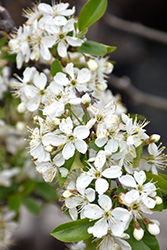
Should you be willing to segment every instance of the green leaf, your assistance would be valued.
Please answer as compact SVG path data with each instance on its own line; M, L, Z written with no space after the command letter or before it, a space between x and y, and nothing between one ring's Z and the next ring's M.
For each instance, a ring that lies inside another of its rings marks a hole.
M138 223L139 221L141 227L144 229L144 237L139 241L138 241L134 238L133 233L134 228L133 227L133 223L131 223L128 229L127 231L126 229L126 233L128 233L130 237L127 241L131 246L132 248L132 250L160 250L158 241L157 241L156 237L150 234L147 230L145 226L141 220L138 220Z
M89 0L83 7L79 15L78 20L78 26L80 31L82 31L84 28L89 27L103 16L107 7L107 0Z
M98 147L95 143L96 142L91 141L89 144L90 147L94 150L98 152L102 149Z
M99 248L97 247L99 243L99 241L95 241L93 237L89 238L86 242L87 243L86 250L94 250Z
M103 55L107 54L107 50L106 46L100 43L92 41L85 41L79 48L78 46L78 50L79 52L89 54L93 56L105 56Z
M118 48L114 46L109 46L105 45L106 49L107 49L107 53L110 53L116 50Z
M153 179L153 182L156 182L157 186L161 189L161 192L167 195L167 181L162 177L158 175L155 175L150 172L146 172L146 175L149 180Z
M34 198L30 197L24 197L23 199L22 197L22 202L30 212L36 215L39 215L40 213L40 206L39 204Z
M163 209L167 209L167 198L163 197Z
M143 151L143 145L145 144L141 143L136 149L136 155L137 155L135 159L134 157L133 163L133 167L136 168L139 166L140 161Z
M10 196L8 200L8 205L9 209L17 213L19 210L21 202L21 198L20 195L15 194L15 195Z
M57 59L55 59L51 65L51 71L53 78L58 72L62 72L62 67L60 61Z
M88 28L86 27L81 31L77 34L78 39L79 38L81 38L88 32Z
M5 36L1 38L0 41L0 49L6 44L7 40L7 36Z
M167 182L167 175L166 174L158 173L158 175L165 179Z
M82 219L75 221L69 222L61 225L55 228L51 233L51 235L61 241L66 242L74 242L84 240L90 237L91 236L87 231L88 228L94 224L94 222L89 222L89 219L85 218L86 219Z
M33 180L29 180L25 182L24 185L24 189L22 193L25 197L26 196L30 194L30 192L31 194L34 189L36 184L37 183Z
M118 195L123 192L123 187L122 186L118 186L117 191L117 193Z
M53 186L51 186L51 184L44 182L40 182L36 184L36 190L39 195L47 201L50 201L51 199L58 200L58 195L55 187Z
M80 157L80 153L77 152L76 155L75 160L74 160L72 165L71 166L70 172L71 171L75 169L80 169L84 167L81 162Z

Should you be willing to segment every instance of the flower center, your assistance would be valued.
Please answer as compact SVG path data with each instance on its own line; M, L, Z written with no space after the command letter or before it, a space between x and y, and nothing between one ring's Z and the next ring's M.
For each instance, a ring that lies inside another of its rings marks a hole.
M75 138L71 133L68 137L68 141L73 142Z
M77 82L74 78L71 82L71 85L75 87L77 84Z
M102 122L103 121L103 117L101 115L97 115L97 122Z
M61 40L65 38L65 37L64 33L60 33L59 36L60 41Z

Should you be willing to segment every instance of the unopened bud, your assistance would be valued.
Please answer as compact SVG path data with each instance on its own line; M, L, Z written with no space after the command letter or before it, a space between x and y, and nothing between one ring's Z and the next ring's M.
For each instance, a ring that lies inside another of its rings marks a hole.
M106 66L105 73L108 74L112 72L114 67L112 63L108 62L106 62L105 68Z
M26 127L24 122L19 121L19 122L16 123L16 129L20 131L24 131L24 130Z
M25 113L26 109L27 110L26 106L24 102L22 102L18 105L17 109L18 113Z
M135 239L139 241L140 240L143 238L144 234L144 230L140 227L138 228L134 228L133 235Z
M63 195L64 198L69 198L72 194L73 193L69 190L65 190L67 191L64 191L62 195Z
M83 95L81 99L81 103L85 105L87 105L91 103L91 99L88 93L87 93Z
M150 234L154 235L158 235L160 233L160 229L158 225L159 224L157 224L152 221L148 224L147 229L148 230Z
M35 122L38 122L38 116L34 116L33 119Z
M163 204L162 203L162 198L158 196L157 196L154 198L157 205Z
M54 147L50 145L49 145L45 147L45 151L48 151L46 152L51 153L53 151Z
M60 124L60 119L58 118L53 118L52 121L55 126L56 124L56 126Z
M90 70L95 71L98 69L98 63L93 59L89 59L87 63Z
M160 135L156 134L154 134L150 136L150 141L151 143L155 143L159 141L160 139Z

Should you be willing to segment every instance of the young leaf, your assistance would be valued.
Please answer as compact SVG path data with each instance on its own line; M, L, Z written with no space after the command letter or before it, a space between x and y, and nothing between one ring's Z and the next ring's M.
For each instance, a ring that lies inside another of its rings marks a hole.
M90 147L94 150L98 152L102 149L100 148L99 148L92 140L89 144Z
M86 219L82 219L75 221L70 222L60 225L54 229L51 233L51 235L61 241L66 242L74 242L84 240L90 237L91 236L87 231L88 228L94 224L94 222L89 222L89 219L85 218Z
M107 50L106 46L100 43L92 41L85 41L78 49L79 52L89 54L93 56L105 56L103 55L107 54Z
M99 243L99 241L95 241L93 237L89 238L86 242L87 243L86 250L94 250L99 248L97 247Z
M70 172L71 171L75 169L80 169L84 167L81 162L80 157L80 153L76 153L76 156L74 161L72 165L71 166Z
M133 162L133 167L136 168L139 166L140 160L142 155L143 149L143 143L141 143L136 149L136 155L137 155Z
M9 209L17 213L19 210L21 202L21 197L19 195L15 194L15 195L10 196L8 200L8 205Z
M107 53L110 53L116 50L118 48L114 46L109 46L105 45L106 49L107 49Z
M58 72L62 72L62 67L58 59L55 59L51 65L51 71L53 78Z
M167 195L167 182L162 176L151 174L153 173L147 172L146 173L147 178L151 180L152 178L154 183L155 181L157 185L159 188L160 188L162 193Z
M79 15L78 20L78 26L80 31L81 31L85 28L87 28L89 27L103 16L107 7L107 0L89 0L83 7Z
M39 195L47 201L50 201L51 199L58 200L58 195L55 187L53 186L51 186L51 184L44 182L40 182L36 184L36 190Z
M140 225L144 230L144 237L139 241L134 238L133 233L134 228L133 227L132 222L130 225L128 229L127 231L126 229L126 233L128 233L130 237L127 241L131 246L132 248L132 250L160 250L158 241L157 241L156 237L150 234L147 230L145 226L141 220L139 220L137 221L141 224Z
M39 215L40 213L40 206L39 204L34 198L30 197L24 197L22 200L22 202L27 208L30 212L36 215Z

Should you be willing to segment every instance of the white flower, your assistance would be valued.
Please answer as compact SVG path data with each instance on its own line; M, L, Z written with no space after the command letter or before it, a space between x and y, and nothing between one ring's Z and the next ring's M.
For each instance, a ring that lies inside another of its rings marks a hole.
M98 202L101 207L95 204L86 205L85 208L84 212L85 216L86 217L90 219L95 220L99 219L94 225L93 227L89 227L88 229L88 233L92 233L94 237L100 238L105 235L107 234L108 230L111 230L111 233L116 236L120 236L122 235L124 231L126 226L125 226L128 222L130 218L130 212L127 210L123 208L116 208L112 209L112 200L106 195L100 195L98 201Z
M84 41L76 37L67 35L69 32L74 31L74 26L75 20L70 18L64 26L57 26L57 32L52 36L45 36L43 39L43 43L49 48L50 48L55 44L57 44L57 51L59 55L59 56L63 57L67 56L67 50L69 45L76 47L81 46Z
M86 188L95 178L95 190L100 194L104 194L102 193L106 192L109 187L109 184L108 181L104 178L113 179L120 177L122 174L121 169L119 166L115 165L111 166L111 167L106 169L103 171L99 164L98 168L94 166L89 163L88 164L90 167L89 171L81 173L81 174L78 178L76 184L78 188Z
M68 78L67 75L65 73L59 72L55 75L54 80L57 84L65 86L69 86L71 89L76 88L80 91L85 90L87 90L86 85L86 83L90 80L91 74L88 68L83 68L80 70L79 71L76 67L75 69L73 63L68 63L64 70L68 75Z
M146 179L146 176L144 171L142 170L138 172L136 170L134 173L134 178L130 175L127 174L119 178L120 181L123 186L124 184L124 186L133 188L135 189L132 189L128 192L126 193L125 197L125 201L129 204L134 203L132 202L137 201L141 196L142 201L146 207L150 208L148 209L154 208L154 207L156 204L155 200L152 198L156 196L156 191L155 193L156 188L154 184L150 182L145 183Z
M147 171L151 170L153 174L159 175L157 169L164 170L167 164L167 159L166 155L162 153L165 148L166 147L161 147L161 143L158 147L155 143L152 143L148 145L148 151L150 155L149 156L145 165L145 167Z
M96 107L92 105L91 104L88 108L88 111L93 115L93 119L92 117L87 124L87 125L90 129L96 122L97 124L97 129L96 134L98 138L102 138L107 136L108 134L108 133L107 129L111 126L113 118L116 116L114 115L113 115L116 109L116 106L112 101L107 104L99 111L100 110Z
M62 119L62 121L59 126L60 130L61 131L59 135L54 135L51 133L46 134L43 138L43 141L44 145L47 145L48 143L54 146L64 146L62 152L63 157L67 160L67 159L71 158L74 154L76 149L81 153L85 154L87 150L87 145L85 141L83 139L87 138L89 135L89 129L85 126L84 125L78 126L77 127L73 129L73 125L72 121L70 117L66 118L68 119ZM49 142L48 140L49 138Z
M82 189L78 190L74 190L74 194L70 196L70 197L65 200L65 204L68 209L69 207L69 212L73 220L77 220L78 214L78 212L81 213L81 219L85 217L84 213L84 209L85 205L89 204L89 203L94 201L95 197L95 193L94 189L90 188L88 188L84 190ZM77 211L77 207L79 207L79 211Z

